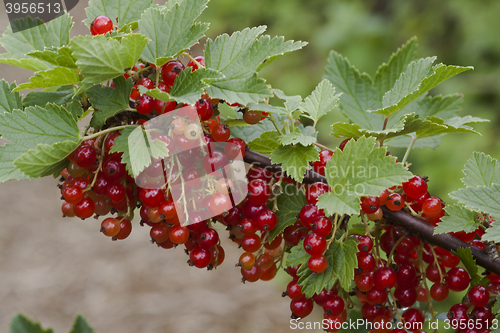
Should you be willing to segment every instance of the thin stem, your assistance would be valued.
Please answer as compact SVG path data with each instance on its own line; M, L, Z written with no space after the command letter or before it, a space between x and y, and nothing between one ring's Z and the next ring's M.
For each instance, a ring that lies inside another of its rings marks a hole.
M389 254L387 265L388 268L392 262L394 253L396 249L396 248L401 242L405 237L404 235L400 237L393 246Z
M325 252L327 251L331 244L335 239L335 235L337 230L339 214L335 214L335 217L333 223L334 229L331 237L327 242L327 246Z
M159 68L157 65L156 70L156 82L155 87L158 87L160 74L161 70L161 65Z
M315 143L314 144L314 145L323 150L328 150L326 151L334 152L334 150L324 145L317 142Z
M311 131L310 136L312 136L314 132L316 124L317 124L317 120L315 120L312 127Z
M425 270L423 269L424 265L423 256L423 252L424 248L423 247L423 243L421 242L418 253L418 258L420 266L422 270L423 277L422 279L425 290L426 288L427 295L430 299L430 293L426 280L427 280ZM428 311L431 311L431 321L434 321L436 313L433 308L432 303L430 300L428 303ZM442 276L441 279L442 281Z
M132 126L137 127L134 125L123 125L121 126L113 127L90 135L83 138L83 141L89 140L100 136L100 135L123 129Z
M273 124L279 134L281 135L283 134L275 120L272 114L269 114L269 119Z
M381 130L385 130L387 126L389 118L389 116L386 116L384 120L383 129Z
M394 295L394 289L391 289L390 292L392 303L392 305L394 309L394 311L398 317L399 321L402 322L403 322L403 320L398 310L396 302Z
M200 63L189 54L190 53L185 52L182 54L186 56L198 66L198 68L204 68L205 66Z
M404 165L414 144L418 137L416 136L414 137L413 137L411 141L403 158L402 163Z

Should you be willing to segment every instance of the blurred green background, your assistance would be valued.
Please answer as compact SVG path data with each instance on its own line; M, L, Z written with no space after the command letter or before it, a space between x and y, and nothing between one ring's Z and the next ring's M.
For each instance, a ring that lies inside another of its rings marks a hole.
M413 150L408 161L412 162L411 172L429 176L431 193L449 201L448 193L461 187L462 167L473 151L482 151L497 158L500 156L497 139L500 119L497 114L500 104L499 96L500 86L500 1L494 0L433 0L392 1L388 0L313 0L257 0L251 1L213 0L201 19L211 23L208 35L212 38L223 32L229 33L249 26L268 25L268 34L284 36L288 39L309 41L308 46L275 62L272 66L268 66L260 73L272 86L283 90L288 94L308 95L323 76L326 60L331 49L344 55L360 70L373 76L381 63L387 61L392 53L411 37L417 36L419 43L418 57L437 56L437 63L467 66L474 66L475 70L458 75L430 92L434 95L460 92L466 96L460 116L469 115L490 119L491 122L473 126L483 135L465 134L450 134L442 138L442 144L435 150L427 148ZM341 141L329 136L329 126L336 121L346 121L338 111L320 124L321 141L334 148ZM405 150L391 150L392 153L402 158Z

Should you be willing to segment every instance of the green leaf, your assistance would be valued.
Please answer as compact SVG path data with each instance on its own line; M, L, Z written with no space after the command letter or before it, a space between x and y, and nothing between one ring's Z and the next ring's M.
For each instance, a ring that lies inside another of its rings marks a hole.
M151 162L151 158L164 158L168 156L168 151L165 145L165 143L159 140L152 140L148 133L141 127L131 126L120 131L121 135L115 139L115 144L110 151L111 153L116 152L123 153L122 158L122 163L126 164L126 167L130 175L134 177L138 176Z
M288 96L284 94L284 92L278 89L273 89L273 93L274 93L276 97L282 100L285 100L284 106L287 111L288 115L292 113L299 108L302 102L302 98L300 95Z
M360 74L358 70L345 58L336 52L332 51L329 56L326 69L325 77L332 83L336 90L343 93L340 97L340 102L341 110L348 119L355 124L367 129L377 129L382 128L384 118L379 115L367 112L367 110L379 109L382 105L380 92L373 86L371 78L366 73Z
M13 109L22 109L23 105L22 98L18 92L13 92L13 90L17 85L14 83L10 85L3 79L0 82L0 115L7 112L11 113Z
M457 200L462 204L472 210L486 213L492 215L496 220L500 219L500 185L494 184L488 187L485 186L471 187L464 188L450 193L450 197ZM483 240L488 238L488 232L483 236Z
M277 203L278 211L276 211L277 221L276 227L269 232L269 241L271 241L287 227L293 225L297 220L297 216L300 212L301 209L307 202L303 191L299 190L295 184L282 183L281 193L277 199Z
M414 113L424 118L431 116L435 116L445 120L454 117L461 109L463 101L463 95L459 94L452 94L444 96L440 95L436 96L428 96L424 98L421 97L409 104L400 111L391 117L397 119L404 114ZM391 124L391 120L389 120L389 124Z
M455 251L451 251L454 255L458 256L464 265L468 272L470 276L471 280L471 287L478 286L481 279L481 277L478 272L478 266L475 260L472 255L471 248L459 248Z
M310 298L316 293L320 293L323 289L330 290L338 279L341 287L345 290L349 290L354 277L354 270L357 266L356 252L358 252L356 240L348 237L345 241L341 242L334 240L325 254L328 262L327 268L323 273L315 274L308 269L307 265L310 255L306 253L303 247L303 241L293 248L287 259L287 266L294 266L302 264L297 273L300 277L298 283L302 288L302 292L306 297Z
M94 86L86 91L95 110L92 117L90 125L95 128L99 128L103 126L108 118L112 117L119 112L129 108L129 102L130 94L134 84L132 78L125 79L122 75L113 80L115 87L105 87L98 85Z
M310 96L306 97L303 103L301 103L300 108L305 114L304 116L311 119L316 122L322 117L334 109L338 102L341 94L335 95L335 89L331 83L327 79L323 79L317 86Z
M249 110L257 111L261 111L270 113L286 115L290 113L285 109L285 108L273 106L265 103L251 103L247 105L247 106Z
M30 78L30 83L24 83L19 85L14 91L19 91L27 89L41 88L52 87L57 87L67 85L71 85L79 83L80 81L78 70L64 67L54 67L54 69L43 71L38 72Z
M278 139L280 136L277 131L269 131L263 133L258 137L249 142L248 143L249 148L252 150L268 156L270 156L279 146Z
M37 59L31 58L25 58L19 59L11 58L9 54L3 54L1 55L0 56L0 63L1 63L18 67L33 71L37 71L46 70L50 68L50 67L41 61Z
M201 68L193 72L189 67L184 70L177 76L171 89L169 95L179 103L195 104L200 97L204 90L208 87L208 83L210 83L217 79L224 77L220 72L211 69Z
M441 222L439 222L434 230L434 234L446 233L459 231L472 232L476 230L480 223L477 213L464 208L458 205L447 205L445 209L447 214L441 218Z
M279 136L278 140L281 145L294 145L299 143L303 145L304 146L308 146L313 145L317 141L316 137L305 135L304 134L295 132L293 133L286 134Z
M310 256L307 252L305 252L303 245L303 240L301 240L297 245L292 247L291 250L286 259L286 266L289 267L294 267L298 265L301 265L305 263L309 260Z
M139 20L143 12L152 5L153 1L151 0L90 0L88 5L85 9L87 18L83 21L89 28L92 21L99 15L105 15L113 20L113 23L120 27ZM118 22L114 21L117 17Z
M439 146L441 142L439 138L435 136L436 137L430 137L418 139L413 146L412 149L425 148L431 148L435 149ZM401 136L389 139L383 143L390 147L400 148L404 148L406 149L409 145L412 139L412 137L408 135L404 135L406 136Z
M272 96L272 92L262 79L257 78L256 73L264 66L264 62L268 63L290 52L300 49L306 44L302 42L284 41L283 37L271 38L267 36L258 37L267 29L264 25L256 28L249 28L234 33L230 36L226 34L217 37L214 41L208 38L205 48L205 61L206 67L219 70L226 78L212 82L207 92L211 97L224 99L230 103L238 102L243 105L251 103L257 103Z
M71 101L75 92L75 88L72 86L62 86L56 91L50 91L32 92L28 93L22 102L24 107L38 105L43 106L48 103L56 104L61 105L68 103Z
M271 162L274 164L280 164L284 172L286 172L289 177L299 182L302 182L307 168L309 167L309 162L311 162L319 160L318 152L314 146L308 146L306 147L299 143L300 144L289 146L281 146L272 152L271 157Z
M270 120L266 118L262 121L254 125L249 126L245 123L246 126L232 127L231 130L231 134L235 137L241 138L243 140L248 143L261 136L265 132L272 131L276 131L276 129Z
M411 173L400 163L396 163L395 157L391 156L386 156L386 149L378 146L375 138L360 137L357 141L351 140L347 143L343 151L337 149L331 160L327 162L325 173L326 179L332 190L332 193L326 193L319 197L318 207L324 209L329 216L335 213L344 214L353 214L359 211L359 197L364 196L378 196L382 190L401 183L407 180L411 177Z
M63 160L78 147L80 141L66 141L62 142L59 142L53 145L43 144L38 144L36 148L30 150L14 161L14 165L20 170L30 177L40 177L46 174L46 170L53 165Z
M493 184L500 184L500 163L495 159L490 156L483 153L478 152L474 152L465 165L464 171L465 177L461 181L467 186L490 186Z
M380 92L382 94L392 89L396 81L411 62L415 60L418 46L417 38L413 37L405 44L394 53L392 55L387 64L382 64L377 71L374 80L374 84Z
M432 116L426 118L425 121L430 121L429 126L420 129L416 132L416 136L420 138L430 137L443 134L452 133L471 133L480 134L472 129L468 126L462 126L456 127L450 124L446 124L444 120L437 117Z
M405 72L401 74L400 78L396 82L394 87L384 95L382 108L370 112L382 114L385 116L390 116L417 99L419 97L439 84L455 75L473 68L470 67L438 65L433 68L431 76L429 73L429 69L435 57L418 60L410 64Z
M244 121L245 120L239 119L238 119L238 115L235 109L225 103L220 103L218 106L219 115L223 121L231 120L240 120Z
M497 295L496 298L496 302L495 302L493 307L491 309L492 313L496 313L496 314L500 313L500 295Z
M19 173L15 171L13 166L16 160L30 150L35 149L40 145L54 146L56 144L67 141L79 143L80 139L79 130L75 118L65 108L52 104L48 104L44 107L36 106L27 107L24 111L14 110L10 113L5 113L0 116L0 132L5 140L12 142L2 147L2 166L0 173L0 181L6 181L12 179L26 179L26 175L19 177ZM47 159L47 163L52 162L56 159L44 155ZM32 170L27 167L27 171Z
M66 13L52 20L46 26L40 19L28 17L12 21L0 39L0 43L5 49L10 58L18 59L27 58L26 54L37 50L42 51L46 48L61 47L69 43L69 33L73 24L70 16ZM19 32L13 33L12 26L17 27Z
M72 68L77 68L74 57L73 57L69 47L65 46L56 50L52 50L46 49L42 51L36 51L28 53L29 56L42 60L51 64L57 66Z
M76 319L70 332L68 333L93 333L94 331L92 327L90 327L86 320L80 315L77 315Z
M150 7L143 13L139 22L139 28L142 33L151 40L145 48L141 58L158 66L165 64L169 60L175 58L183 52L197 43L201 39L208 28L208 24L196 24L195 21L201 14L206 7L208 0L190 0L173 5L171 9L167 10L161 7Z
M126 69L132 68L138 60L142 52L148 41L145 36L138 34L131 34L121 39L121 43L114 39L108 39L102 35L94 36L84 36L75 37L71 42L70 47L76 60L76 63L81 70L81 74L84 79L82 83L85 86L91 86L117 77L124 74Z
M12 320L10 326L10 333L53 333L53 329L43 329L39 323L33 322L23 315L18 313Z

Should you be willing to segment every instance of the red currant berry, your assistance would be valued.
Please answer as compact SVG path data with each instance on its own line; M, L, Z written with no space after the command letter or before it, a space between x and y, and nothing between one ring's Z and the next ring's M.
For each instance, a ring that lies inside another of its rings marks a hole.
M243 281L254 282L258 281L260 278L262 274L262 271L259 265L254 265L249 269L247 270L242 268L241 271L241 273L243 277Z
M380 206L380 201L379 197L362 197L360 198L361 202L361 208L365 214L372 214L376 212Z
M337 296L332 296L326 300L323 304L323 308L326 316L331 315L336 316L341 314L345 309L345 303L343 299L341 297Z
M313 300L304 297L298 300L292 300L290 306L291 311L294 318L304 318L306 317L312 312L314 304Z
M218 124L211 130L211 134L213 138L216 142L225 142L229 139L230 135L230 130L228 125L224 124Z
M249 201L255 204L260 205L264 204L270 197L271 191L269 184L265 181L260 179L256 179L249 182L248 187L248 192L247 196Z
M449 289L447 285L443 283L436 282L431 286L430 291L430 295L432 299L439 302L443 301L448 297L449 293Z
M139 189L138 197L141 202L147 207L158 207L159 205L162 201L164 197L163 192L159 189L150 189L143 188Z
M290 297L290 299L295 300L301 299L304 296L302 292L302 287L298 285L298 279L294 279L287 285L286 294L286 295Z
M106 16L102 15L95 17L90 26L90 31L92 35L99 35L104 34L111 31L113 27L113 24L110 18Z
M324 216L324 212L315 205L310 203L308 203L301 208L300 214L299 214L302 225L308 229L312 229L312 224L317 217L320 216Z
M428 186L427 185L426 181L421 176L415 175L410 179L406 182L401 185L403 185L403 189L409 198L419 198L424 195L427 191Z
M189 264L198 268L203 268L207 267L210 263L211 259L211 256L210 251L201 247L195 247L190 253L190 257Z
M319 255L323 254L326 249L327 245L325 237L320 236L314 233L311 233L305 237L303 245L305 250L308 254L315 255Z
M277 224L277 218L275 214L272 210L268 209L264 209L258 213L255 217L255 224L259 230L263 231L267 231L271 230L275 228Z
M122 184L116 183L109 185L106 195L111 199L111 201L116 203L122 201L126 196L126 190L125 188Z
M440 198L432 196L424 201L422 204L422 210L424 214L428 217L436 217L440 215L442 210L442 202Z
M150 230L150 234L151 240L153 243L160 244L169 240L169 236L170 228L168 224L164 223L156 223Z
M329 150L323 150L319 152L319 161L313 162L313 167L314 171L322 175L324 175L326 164L332 158L333 154L333 152Z
M194 60L196 61L190 60L188 63L187 67L191 67L192 69L192 71L194 71L198 69L198 63L203 66L205 66L205 58L202 56L196 56L198 57L194 57Z
M108 218L102 221L100 231L105 235L109 237L111 237L115 236L119 233L120 229L120 221L114 218Z
M76 204L82 200L84 194L81 188L75 185L69 185L71 186L64 187L62 191L62 195L63 195L65 201L70 204Z
M417 299L417 293L414 287L399 286L395 289L394 294L395 298L397 299L399 304L403 307L409 307L413 305L416 301Z
M261 246L261 241L260 237L254 234L249 234L251 235L246 235L243 237L241 245L244 251L249 252L255 252L259 250Z
M392 288L395 284L397 279L396 274L391 268L385 267L384 267L377 269L374 273L373 278L374 284L377 288L381 289L388 288Z
M74 160L77 165L82 168L88 168L93 165L96 160L96 155L97 157L96 151L91 147L85 144L81 144L75 151Z
M136 107L137 112L144 115L150 113L154 110L155 104L154 98L148 95L144 94L139 98L139 103Z
M201 247L207 249L209 249L217 245L219 238L217 231L211 228L206 228L200 232L198 236L198 242Z
M397 211L401 210L404 206L405 205L405 201L403 197L398 193L393 193L388 196L386 203L386 207L392 211Z
M362 271L363 272L371 272L375 269L376 263L374 258L371 254L363 252L358 252L357 254L357 258L358 266Z
M450 290L457 292L465 290L468 286L470 282L470 278L468 272L462 268L456 267L455 268L451 268L447 273L445 280Z
M366 301L370 304L375 305L379 304L383 304L386 302L387 298L387 292L374 286L370 290L366 292Z
M116 219L120 221L120 229L119 233L114 236L114 239L118 240L122 240L128 238L128 237L131 233L132 229L132 225L131 221L123 217L121 217Z
M90 198L88 197L84 197L81 201L76 204L75 204L73 209L75 214L78 218L84 219L92 217L95 211L95 205L94 201Z
M372 288L373 286L373 280L370 274L366 273L360 273L362 274L357 275L354 280L356 287L362 292L366 292Z
M305 194L307 202L311 204L316 204L318 200L319 196L320 196L325 193L330 192L330 188L328 185L321 182L317 182L306 186L306 192Z
M162 66L161 73L162 78L163 82L167 84L169 86L173 86L175 80L181 71L185 69L185 66L179 61L175 60L171 60Z
M244 159L242 158L246 156L247 149L248 151L248 147L246 144L242 139L238 138L230 138L224 146L224 152L227 157L232 160L239 160Z
M473 306L480 307L486 306L490 298L490 295L488 291L485 287L481 286L477 286L473 287L469 290L468 295Z
M328 263L327 262L327 258L323 255L312 255L308 261L308 268L313 272L319 274L325 271L327 267Z
M312 224L311 225L311 230L315 233L320 236L326 237L332 232L333 226L332 222L326 217L324 216L319 216L314 219Z
M187 242L189 238L190 233L188 228L179 224L177 224L170 228L170 230L168 234L168 237L173 243L178 244L183 244Z
M245 111L243 115L243 119L246 123L251 125L256 124L262 119L262 113L261 111L247 110L249 111Z

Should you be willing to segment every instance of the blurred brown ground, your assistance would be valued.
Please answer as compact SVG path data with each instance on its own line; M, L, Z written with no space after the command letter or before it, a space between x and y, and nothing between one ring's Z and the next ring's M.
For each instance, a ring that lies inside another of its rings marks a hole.
M226 233L221 233L226 251L226 262L216 270L210 272L189 267L183 247L173 250L160 249L149 243L149 228L139 226L137 217L134 222L132 235L126 241L114 242L99 233L99 222L95 220L62 219L60 211L60 197L56 179L47 178L34 181L16 181L0 184L0 332L6 332L12 317L18 313L23 313L60 333L68 332L76 314L81 313L99 333L229 332L289 332L289 300L280 298L288 280L242 284L240 272L234 265L242 251L226 240ZM0 76L9 82L26 83L31 72L0 64ZM71 12L75 23L71 35L89 34L82 22L87 1L82 1ZM4 30L7 24L7 17L2 7L0 18L0 29Z

